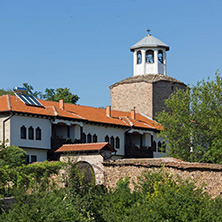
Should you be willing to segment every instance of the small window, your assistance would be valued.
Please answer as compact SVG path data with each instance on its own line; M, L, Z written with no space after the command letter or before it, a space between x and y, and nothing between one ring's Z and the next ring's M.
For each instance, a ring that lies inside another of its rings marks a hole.
M38 126L36 129L36 140L41 140L41 130Z
M28 136L29 140L33 140L34 138L34 130L32 126L30 126L28 130Z
M154 52L151 50L147 50L146 53L146 63L154 63Z
M174 90L174 86L171 86L171 90L173 91Z
M160 141L158 143L158 152L161 152L162 151L161 147L162 145Z
M158 62L162 64L163 64L163 52L164 51L160 50L158 52Z
M156 152L156 142L154 140L153 145L153 151Z
M164 141L162 144L162 152L166 153L166 143Z
M82 143L86 143L86 134L84 132L82 135Z
M115 137L111 136L111 144L113 148L114 146L114 138Z
M26 164L30 163L29 162L29 155L26 155Z
M31 155L31 163L36 162L37 162L37 156L35 155Z
M90 133L87 135L87 142L90 143L92 142L92 137Z
M21 139L26 139L26 127L23 125L21 128L21 136L20 134Z
M95 133L93 136L93 143L96 143L97 141L97 135Z
M108 134L105 138L105 142L109 142L109 137Z
M138 51L137 54L137 64L141 64L142 62L142 56L141 51Z
M116 137L116 148L119 149L120 147L120 141L119 137Z

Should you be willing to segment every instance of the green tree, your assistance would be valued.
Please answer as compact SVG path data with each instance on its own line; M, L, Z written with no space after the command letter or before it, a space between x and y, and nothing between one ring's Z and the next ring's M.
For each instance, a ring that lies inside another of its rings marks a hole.
M201 81L196 84L185 91L179 90L172 94L169 99L165 101L166 109L157 115L157 121L162 125L164 129L161 134L168 143L169 155L178 158L180 158L186 161L196 161L205 162L222 163L222 79L221 75L217 72L214 80L210 81L210 79Z
M78 95L73 94L71 93L69 88L62 88L52 89L46 88L44 93L37 91L34 90L33 86L27 83L23 83L24 88L26 88L27 92L27 94L32 95L40 99L44 99L50 101L58 101L63 99L65 103L71 103L76 104L76 103L79 99Z
M8 89L9 90L0 89L0 96L5 95L7 94L12 95L14 94L12 90Z
M75 104L79 99L79 97L78 96L71 93L69 88L59 88L55 90L54 101L58 101L62 99L63 99L65 103L71 103Z
M20 166L25 163L26 159L26 152L22 149L16 146L7 146L9 147L1 148L0 153L0 167L3 166L8 165L10 168Z

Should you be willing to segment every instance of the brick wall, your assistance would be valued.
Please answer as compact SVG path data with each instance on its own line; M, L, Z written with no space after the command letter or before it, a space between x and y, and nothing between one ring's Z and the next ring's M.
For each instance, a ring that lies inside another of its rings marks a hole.
M177 89L185 89L186 86L184 84L170 81L166 81L148 82L134 82L121 84L111 87L111 105L112 109L116 110L125 111L131 111L135 106L136 112L140 112L150 117L150 118L154 118L158 111L162 111L164 107L164 101L169 98L170 95Z
M152 118L153 108L152 110L152 106L153 100L152 102L153 97L152 92L153 94L152 87L152 83L142 82L135 82L137 83L121 84L116 86L112 88L111 89L111 105L112 109L116 110L125 111L130 111L135 108L136 112L140 112Z
M156 114L164 109L165 105L164 106L164 101L169 98L170 95L178 89L186 89L186 86L182 84L174 82L164 81L153 82L153 118L155 118Z
M204 188L213 198L217 196L222 195L222 165L216 164L195 163L191 163L183 162L173 158L159 158L155 159L124 159L115 161L105 162L103 163L104 167L104 184L106 187L111 189L115 187L118 180L121 178L130 177L130 188L134 189L132 181L137 181L137 177L141 175L145 171L150 171L152 172L160 170L160 168L164 166L163 170L166 171L175 176L179 175L183 180L190 178L198 187L205 183Z

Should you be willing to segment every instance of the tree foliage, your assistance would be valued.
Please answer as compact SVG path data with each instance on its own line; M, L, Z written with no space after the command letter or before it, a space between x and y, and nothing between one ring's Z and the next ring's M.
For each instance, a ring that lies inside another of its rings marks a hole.
M14 94L12 90L8 89L9 90L0 89L0 96L5 95L7 94L12 95Z
M65 103L71 103L76 104L76 103L79 99L80 98L76 95L71 93L69 88L62 88L52 89L47 88L45 89L45 93L39 92L40 91L35 91L33 87L29 84L27 83L23 83L23 85L26 89L27 90L27 94L32 95L40 99L44 99L50 101L55 101L64 100Z
M67 187L63 188L48 185L51 189L38 189L31 193L17 193L15 203L9 212L3 212L0 215L0 221L25 221L77 221L114 222L112 221L132 222L175 221L193 221L197 222L222 221L222 198L211 199L201 188L196 188L192 182L188 181L184 181L179 178L174 178L161 170L156 172L145 172L140 178L135 190L131 191L128 186L129 182L128 178L119 181L115 189L108 192L92 184L91 187L82 185L81 183L68 183Z
M0 167L7 165L7 166L11 168L15 167L20 166L25 163L26 159L26 152L22 149L16 146L7 146L9 147L4 147L0 148Z
M215 80L203 80L199 82L185 91L183 90L178 90L173 94L171 95L169 99L165 101L166 109L162 112L158 114L157 119L164 129L161 134L168 143L169 155L178 158L180 158L186 161L196 161L205 162L222 163L222 78L218 71L215 76Z

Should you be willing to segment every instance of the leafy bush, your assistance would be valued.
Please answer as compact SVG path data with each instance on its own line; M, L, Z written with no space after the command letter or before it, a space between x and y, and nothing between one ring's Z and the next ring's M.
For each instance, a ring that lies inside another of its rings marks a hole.
M156 221L160 222L189 221L201 222L222 221L222 198L211 199L209 195L200 188L195 187L194 183L188 181L184 181L179 178L174 178L161 170L153 173L147 172L139 178L134 191L129 190L129 178L121 179L117 184L116 188L107 192L91 183L86 186L79 182L73 184L73 177L69 177L72 182L68 181L68 187L59 189L48 185L49 189L37 189L30 196L26 193L21 193L16 196L16 202L9 212L3 212L0 216L0 221L82 221L111 222L117 221L126 222L151 222ZM72 174L76 169L71 167Z
M11 168L20 166L25 163L26 159L26 152L22 149L16 146L8 146L10 147L5 147L1 148L0 155L0 167L7 165Z
M39 189L41 190L48 189L50 180L50 175L54 174L58 174L58 172L65 163L57 162L51 162L45 161L45 162L26 165L23 165L19 167L13 168L9 168L8 166L2 167L0 167L0 196L10 196L14 195L18 192L26 191L26 190L30 189L34 190Z

